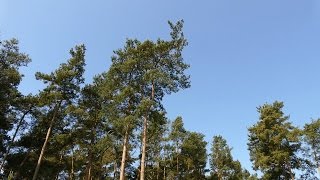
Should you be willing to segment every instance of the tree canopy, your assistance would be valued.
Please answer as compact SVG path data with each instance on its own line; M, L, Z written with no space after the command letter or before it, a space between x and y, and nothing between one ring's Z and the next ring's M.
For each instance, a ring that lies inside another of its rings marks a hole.
M44 83L45 87L35 94L24 94L20 92L19 85L23 78L20 68L28 65L31 60L26 53L20 52L17 39L0 41L0 178L19 179L122 179L146 179L155 180L166 179L170 180L179 179L195 180L210 179L216 180L296 179L318 179L317 172L320 167L320 120L317 119L305 124L303 128L299 128L289 121L291 117L283 112L284 103L277 101L263 104L256 109L260 117L248 130L248 149L254 170L247 170L232 154L232 147L222 135L215 135L210 143L205 141L205 135L199 132L189 131L185 126L183 117L179 116L174 119L168 118L163 98L192 86L188 72L190 65L183 59L183 50L189 44L183 33L183 20L173 23L169 21L170 39L149 40L127 39L123 47L115 51L111 59L111 65L102 73L96 75L90 83L85 82L84 74L86 67L85 45L77 45L69 51L71 57L50 73L37 72L34 78Z

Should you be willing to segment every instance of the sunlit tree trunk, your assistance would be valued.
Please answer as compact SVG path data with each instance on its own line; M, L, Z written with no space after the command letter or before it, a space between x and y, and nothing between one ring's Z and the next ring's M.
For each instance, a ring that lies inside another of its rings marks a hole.
M144 115L146 116L142 118L144 119L143 126L143 131L142 146L142 150L141 165L140 180L144 180L145 178L145 166L146 154L147 138L147 116L149 115ZM154 82L152 82L151 98L152 102L154 99L154 95L155 91L154 86Z
M122 158L121 160L120 175L120 180L124 180L125 178L125 165L126 161L127 149L129 137L128 131L128 127L127 126L124 139L123 144Z
M144 121L143 125L144 123L143 131L142 146L142 150L141 165L140 180L144 180L145 174L145 167L146 151L146 146L147 130L147 119L148 118L144 117Z
M49 128L48 128L45 140L41 150L40 156L39 156L37 164L32 180L36 180L37 178L38 173L40 168L41 162L43 158L46 147L49 140L49 139L53 126L59 107L60 109L61 102L61 100L58 105L55 106L57 107L55 107L53 116L51 120Z

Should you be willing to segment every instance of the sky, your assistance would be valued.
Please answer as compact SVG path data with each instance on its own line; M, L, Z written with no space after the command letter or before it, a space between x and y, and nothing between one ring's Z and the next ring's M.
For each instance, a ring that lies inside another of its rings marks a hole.
M28 67L21 69L25 76L20 86L22 93L36 93L45 86L34 78L35 72L51 72L69 58L69 50L77 44L85 44L87 49L86 58L87 63L85 75L87 84L92 82L93 76L108 70L111 62L110 58L115 50L123 47L126 38L136 38L142 41L148 39L154 40L158 38L169 39L170 30L167 21L184 20L184 33L189 43L183 54L184 59L191 66L187 73L191 75L191 88L179 92L165 97L164 102L169 118L173 119L178 116L183 116L186 129L203 133L207 141L211 142L213 136L219 134L226 138L229 145L233 148L232 153L235 159L239 159L246 169L251 169L251 164L247 147L247 128L257 122L259 117L256 107L276 100L283 101L285 105L284 110L285 114L290 116L290 120L295 125L301 127L312 119L320 118L320 34L320 1L316 0L303 1L299 0L204 0L200 1L184 0L163 0L159 1L141 0L97 0L93 1L77 0L50 0L46 1L36 0L21 1L15 0L0 0L0 39L17 38L20 42L21 51L28 53L32 60Z

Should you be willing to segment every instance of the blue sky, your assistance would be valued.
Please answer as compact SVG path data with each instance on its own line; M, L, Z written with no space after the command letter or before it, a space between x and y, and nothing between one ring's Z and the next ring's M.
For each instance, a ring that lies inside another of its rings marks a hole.
M211 141L213 135L222 134L233 148L233 154L235 158L240 160L247 169L251 166L247 149L247 128L256 122L258 118L256 107L267 102L271 103L276 100L284 101L286 114L290 115L290 120L296 125L300 126L314 118L320 117L320 49L320 1L316 0L303 1L299 0L267 0L263 1L251 0L211 0L195 1L187 0L181 1L163 0L159 1L141 0L99 0L95 1L73 0L26 1L8 0L0 0L0 39L19 38L21 45L21 50L29 54L32 59L29 67L22 69L25 75L20 88L25 93L35 93L44 86L34 79L35 71L50 72L69 57L68 50L77 44L84 43L87 48L87 60L86 77L88 84L94 75L107 70L110 64L110 58L113 51L123 46L126 38L137 38L141 40L161 38L169 38L169 31L168 20L175 21L183 18L185 22L184 33L190 44L184 51L184 60L192 66L188 72L191 76L192 86L191 88L166 97L165 104L169 117L173 119L180 114L183 118L187 129L200 132L206 135L206 140Z

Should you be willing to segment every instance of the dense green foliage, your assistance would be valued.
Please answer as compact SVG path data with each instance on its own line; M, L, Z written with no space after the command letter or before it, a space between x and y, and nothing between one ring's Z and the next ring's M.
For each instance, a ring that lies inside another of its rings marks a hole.
M258 107L259 119L248 130L248 147L255 172L252 174L242 167L241 163L232 156L232 149L221 135L213 136L210 152L207 152L207 143L202 133L188 131L185 127L182 116L172 120L167 119L163 98L168 95L190 87L190 77L185 72L190 66L184 62L182 51L187 43L182 31L184 21L179 21L175 24L168 22L172 32L169 40L159 39L155 41L147 40L142 42L135 39L128 39L123 48L115 51L110 68L95 77L91 84L85 84L84 74L85 68L85 45L75 46L70 52L70 58L51 73L36 73L36 78L45 84L44 88L34 95L23 95L18 88L23 76L18 69L30 62L28 55L20 52L17 40L2 41L0 47L0 174L11 179L96 179L165 179L169 180L184 179L197 180L206 179L221 180L292 179L296 178L307 179L316 179L317 168L320 168L320 120L314 120L300 129L294 126L282 110L284 104L280 101Z

